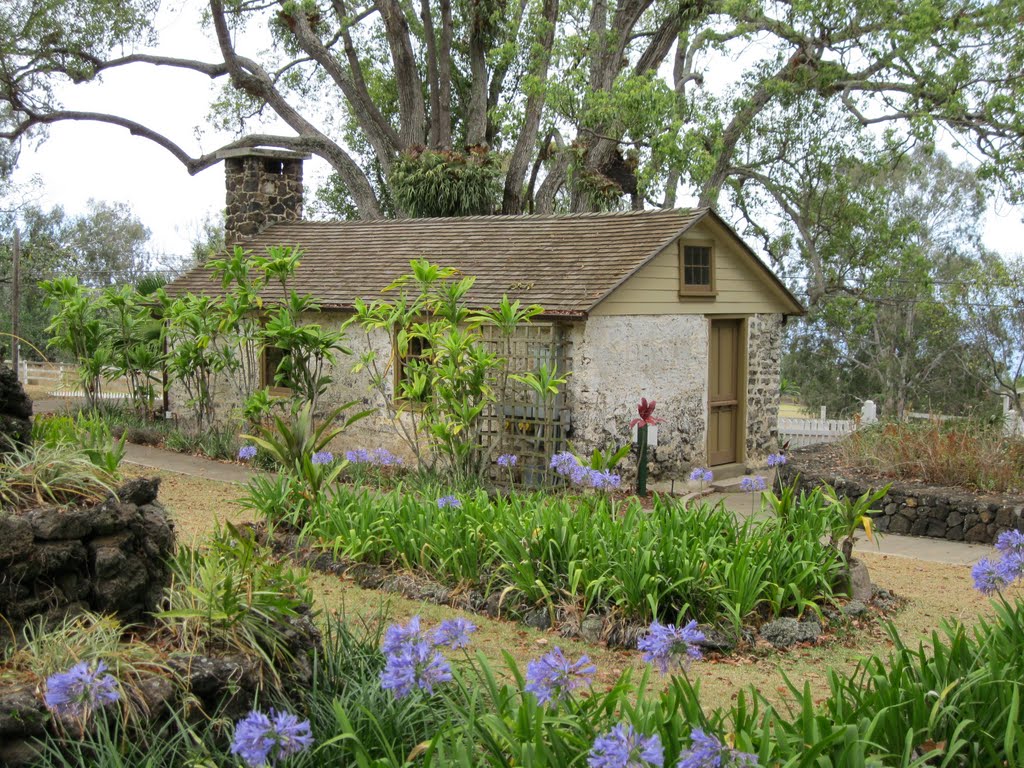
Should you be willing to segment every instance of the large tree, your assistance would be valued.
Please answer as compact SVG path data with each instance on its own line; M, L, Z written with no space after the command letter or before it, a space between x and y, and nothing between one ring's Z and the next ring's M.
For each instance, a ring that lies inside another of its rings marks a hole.
M21 273L20 290L21 336L28 344L43 350L47 339L45 329L50 321L50 313L44 305L40 282L66 275L76 276L86 286L135 285L152 270L151 260L145 248L150 232L135 216L126 204L89 201L86 212L80 215L68 215L60 205L47 210L31 203L0 211L0 305L10 307L12 299L12 261L13 229L17 225L21 232ZM0 333L11 333L11 316L6 310L0 313ZM11 340L5 336L5 348Z
M767 242L776 260L788 266L794 282L805 287L809 308L807 322L790 330L790 348L783 365L787 377L797 382L806 399L838 410L856 408L858 400L876 399L887 417L902 417L912 408L957 412L991 406L991 370L964 326L965 314L959 300L982 256L980 230L985 204L981 183L972 169L955 166L945 155L914 152L893 165L857 163L847 157L832 175L806 178L786 200L794 209L791 218L801 230L799 237L779 236Z
M96 121L123 128L163 146L194 173L216 163L216 151L192 155L175 139L131 116L65 108L54 95L59 81L90 82L117 68L185 69L227 83L216 107L227 126L255 131L229 143L231 147L260 145L308 151L328 161L336 173L336 206L358 216L575 210L674 203L682 192L714 207L733 182L762 183L748 173L762 116L775 113L788 132L802 129L790 112L801 97L814 96L846 114L848 132L886 125L895 139L928 140L941 128L976 148L984 161L983 172L1002 179L1013 193L1024 168L1021 59L1024 54L1024 0L776 0L364 0L209 0L205 33L214 37L220 55L207 60L148 52L156 0L10 0L0 8L0 136L14 142L61 121ZM258 28L272 31L272 46L244 30ZM272 117L288 129L271 132L264 117Z

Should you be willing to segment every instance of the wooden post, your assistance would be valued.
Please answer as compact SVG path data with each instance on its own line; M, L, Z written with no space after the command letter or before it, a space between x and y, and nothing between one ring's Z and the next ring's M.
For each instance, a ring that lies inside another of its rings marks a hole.
M12 307L11 311L12 325L11 354L12 367L16 374L19 370L20 356L19 344L20 340L20 232L16 225L14 232L12 262Z

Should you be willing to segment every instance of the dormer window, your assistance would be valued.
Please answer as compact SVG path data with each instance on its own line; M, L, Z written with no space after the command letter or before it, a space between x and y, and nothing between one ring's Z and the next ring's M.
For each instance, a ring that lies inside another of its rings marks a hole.
M714 295L715 291L714 278L714 253L712 243L682 243L680 250L680 281L679 294L687 296Z

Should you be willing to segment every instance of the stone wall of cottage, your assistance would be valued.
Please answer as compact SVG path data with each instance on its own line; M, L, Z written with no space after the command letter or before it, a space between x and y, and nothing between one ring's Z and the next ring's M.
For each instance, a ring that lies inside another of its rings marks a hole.
M356 423L334 441L332 448L339 452L354 448L386 448L409 462L414 454L402 438L397 423L390 420L384 407L384 398L370 387L370 376L367 370L353 373L353 368L367 351L374 351L379 366L387 367L391 354L391 339L389 333L378 329L368 333L353 324L348 328L345 344L351 351L351 355L339 354L325 373L332 379L320 401L319 411L324 412L345 403L356 401L347 413L352 414L362 410L374 409L374 414ZM218 420L223 422L239 417L242 400L237 388L224 376L217 376L213 386ZM174 418L186 423L190 417L186 393L180 383L172 382L169 392L169 405ZM325 312L304 317L304 321L318 324L327 330L338 330L348 318L349 314L338 312ZM393 371L389 370L386 376L387 392L392 393L394 384ZM404 425L410 429L409 417L405 417Z
M570 439L578 454L620 446L632 440L629 423L636 415L636 406L642 396L657 401L655 415L665 421L658 426L657 445L649 455L651 477L680 477L688 468L706 464L706 427L709 327L706 317L699 315L635 316L595 316L572 328L574 370L567 385L568 403L573 412Z
M746 464L753 466L764 465L768 454L778 450L778 413L779 409L782 345L782 316L778 314L758 314L750 317L747 322L748 334L748 367L746 423L747 427L746 446Z
M706 317L699 315L666 316L596 316L568 327L568 340L572 349L573 371L564 389L572 426L567 438L579 453L622 445L632 439L628 426L641 396L658 401L656 415L666 421L658 427L657 446L651 453L651 477L680 477L692 467L706 465L706 430L709 327ZM334 442L335 450L384 447L411 462L414 455L401 435L401 426L411 429L411 417L406 413L400 422L388 419L382 395L370 389L368 372L351 370L370 349L384 368L391 357L391 336L381 329L367 333L354 324L348 330L346 343L353 354L339 356L329 372L332 381L321 401L321 409L356 400L352 409L374 409L374 414L352 426ZM777 425L782 327L780 314L760 314L748 319L748 354L746 463L762 465L767 454L777 449ZM215 383L219 418L226 419L236 413L242 402L223 377ZM328 329L338 329L349 315L338 312L325 312L308 319ZM180 418L187 417L186 397L179 385L171 385L171 410ZM388 392L393 392L394 374L389 370L386 376Z

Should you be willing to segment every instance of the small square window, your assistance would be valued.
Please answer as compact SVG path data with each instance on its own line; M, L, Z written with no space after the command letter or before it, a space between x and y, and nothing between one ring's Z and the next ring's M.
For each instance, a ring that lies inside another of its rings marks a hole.
M406 355L400 355L396 343L395 348L395 389L399 398L403 398L403 393L399 392L400 386L405 382L411 385L411 393L407 390L406 394L412 395L406 398L415 402L424 402L429 396L429 386L422 382L414 382L413 377L420 366L415 364L425 359L429 361L431 349L429 341L421 336L408 336Z
M291 389L290 370L291 359L289 351L278 347L267 347L263 349L262 386L274 389Z
M681 246L680 263L680 295L709 295L714 293L714 271L713 250L711 245L701 245L685 244Z

